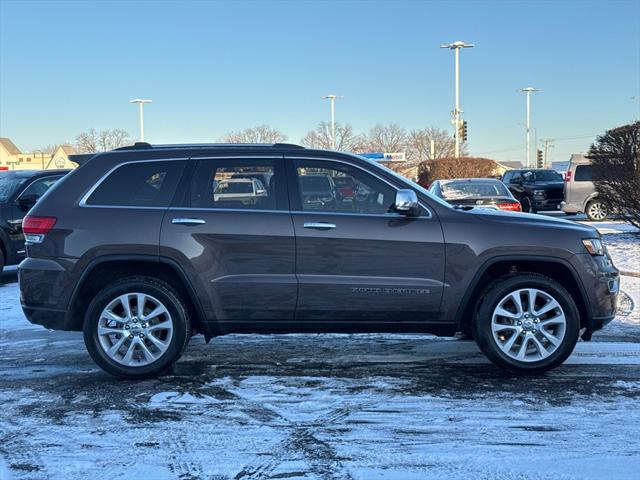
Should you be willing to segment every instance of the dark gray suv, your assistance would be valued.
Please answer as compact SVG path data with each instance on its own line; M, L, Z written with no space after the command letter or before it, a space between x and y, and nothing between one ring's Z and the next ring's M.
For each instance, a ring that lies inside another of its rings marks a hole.
M104 370L120 377L141 378L162 374L179 358L192 334L203 334L206 339L231 332L427 332L448 336L460 332L472 335L489 359L509 371L538 373L560 365L571 353L581 333L585 340L614 317L619 276L595 229L568 221L518 213L456 209L379 164L354 155L301 148L294 145L160 145L138 144L87 158L73 158L82 165L52 188L23 221L28 256L19 267L22 306L28 320L51 329L82 330L89 353ZM353 185L353 199L341 202L334 188L318 195L317 178ZM261 189L236 186L230 191L218 187L255 177Z

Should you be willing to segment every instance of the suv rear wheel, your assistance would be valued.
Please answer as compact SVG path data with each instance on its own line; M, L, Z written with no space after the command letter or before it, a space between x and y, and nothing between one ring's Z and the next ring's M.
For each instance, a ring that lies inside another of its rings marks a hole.
M604 203L597 199L595 199L588 202L585 209L585 213L590 221L602 221L606 219L608 215L607 207Z
M84 338L87 349L91 356L98 365L110 374L125 378L143 378L154 377L166 371L176 362L183 352L191 335L191 325L187 309L177 293L166 283L152 277L128 277L105 287L97 294L87 309L84 325Z
M531 273L522 273L505 277L493 283L485 292L474 322L474 330L475 338L480 348L490 360L502 368L515 373L541 373L556 367L567 359L575 347L579 333L579 315L574 300L565 288L552 279L542 275Z

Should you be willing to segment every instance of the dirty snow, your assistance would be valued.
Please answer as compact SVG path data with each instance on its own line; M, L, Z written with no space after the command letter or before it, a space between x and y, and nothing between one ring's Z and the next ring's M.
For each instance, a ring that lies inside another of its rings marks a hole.
M366 479L635 479L640 468L640 330L638 289L640 280L625 276L621 287L633 302L591 343L580 342L567 364L541 377L522 378L505 374L487 362L472 342L421 335L231 335L213 340L208 346L197 336L171 374L160 379L137 382L117 381L96 368L84 349L81 333L51 332L29 324L20 312L15 270L4 273L0 287L0 479L82 479L91 478L172 480L177 479L339 478ZM640 239L611 222L601 227L616 231L602 234L617 265L637 266Z

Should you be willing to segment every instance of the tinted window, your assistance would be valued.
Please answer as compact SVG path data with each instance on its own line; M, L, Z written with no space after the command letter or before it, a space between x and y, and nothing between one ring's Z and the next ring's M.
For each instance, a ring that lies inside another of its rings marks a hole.
M198 208L247 209L273 210L277 208L276 192L275 188L278 183L275 173L275 165L273 160L217 159L199 161L192 181L190 206Z
M575 176L575 181L586 181L590 182L593 180L592 175L592 165L582 165L576 167Z
M482 197L511 196L504 184L497 182L454 182L443 183L441 187L442 191L442 197L447 200L451 200L467 198Z
M346 213L385 214L393 204L395 199L395 189L380 180L358 168L344 164L321 161L297 161L296 165L301 206L302 210Z
M159 161L157 162L144 162L127 164L118 168L105 179L90 196L86 203L92 205L115 206L141 206L164 207L169 206L175 193L176 187L180 179L186 163L182 161Z
M38 198L42 197L46 193L48 189L56 183L61 177L47 177L35 181L24 190L20 195L22 197L34 195Z
M558 172L551 170L535 170L531 171L525 171L523 174L524 180L527 182L562 182L563 180L562 176Z

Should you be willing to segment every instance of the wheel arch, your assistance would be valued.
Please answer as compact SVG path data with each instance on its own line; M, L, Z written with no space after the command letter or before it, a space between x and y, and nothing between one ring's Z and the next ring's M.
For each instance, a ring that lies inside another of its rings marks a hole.
M577 305L580 317L580 327L588 329L583 338L588 339L593 328L591 308L589 304L584 286L573 266L565 259L554 257L528 256L505 256L490 259L483 264L476 274L465 294L456 314L456 322L458 330L466 333L470 332L473 319L473 313L476 309L484 291L498 278L517 272L528 272L542 274L557 281L569 291Z
M166 282L178 292L187 306L195 330L204 334L207 341L215 334L207 323L202 305L182 268L174 260L150 255L105 255L92 260L83 271L70 299L66 323L70 330L82 330L84 314L91 300L98 291L116 279L135 274L154 277Z

